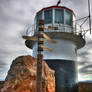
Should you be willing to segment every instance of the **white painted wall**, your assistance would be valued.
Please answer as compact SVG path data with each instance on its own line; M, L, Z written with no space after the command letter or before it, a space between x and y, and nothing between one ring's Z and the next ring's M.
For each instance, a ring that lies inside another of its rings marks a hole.
M59 42L57 44L45 43L45 47L46 46L52 49L53 49L53 53L51 53L46 51L42 52L44 53L44 59L60 59L71 60L75 60L76 62L77 58L77 52L75 51L76 49L76 45L71 41L62 39L60 40L56 40ZM37 57L37 42L34 46L33 51L33 56L36 57Z

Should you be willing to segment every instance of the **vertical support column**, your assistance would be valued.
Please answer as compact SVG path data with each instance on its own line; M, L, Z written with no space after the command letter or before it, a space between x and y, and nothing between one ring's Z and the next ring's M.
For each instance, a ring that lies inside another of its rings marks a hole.
M42 32L44 31L44 21L43 20L39 20L38 29L38 49L37 62L37 72L36 85L36 92L42 92L42 66L43 56L42 54L43 48L40 46L43 45L43 36Z
M90 0L88 0L88 4L89 14L89 21L90 33L91 35L91 18L90 7Z

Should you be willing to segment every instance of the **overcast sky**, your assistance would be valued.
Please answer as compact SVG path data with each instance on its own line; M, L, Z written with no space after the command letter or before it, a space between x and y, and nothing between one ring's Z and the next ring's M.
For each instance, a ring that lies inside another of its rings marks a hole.
M24 44L24 41L21 36L23 35L21 34L25 34L25 29L26 31L27 26L33 24L34 16L35 18L35 13L42 8L45 7L52 5L55 5L58 0L0 0L0 80L4 79L6 75L11 63L17 56L30 54L31 56L31 50L27 48ZM86 39L87 43L85 47L81 49L78 53L78 60L79 76L79 80L85 80L90 79L92 80L92 47L92 35L87 34ZM64 5L73 10L77 18L79 18L84 17L88 15L87 4L87 0L62 0L62 4L64 7ZM91 2L91 7L92 5L92 0L90 0Z

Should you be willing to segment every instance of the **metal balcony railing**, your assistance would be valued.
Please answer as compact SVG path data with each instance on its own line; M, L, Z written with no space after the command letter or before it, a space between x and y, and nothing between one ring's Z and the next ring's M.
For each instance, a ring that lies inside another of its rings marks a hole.
M81 37L85 38L85 35L87 31L89 31L89 29L87 30L83 30L83 29L77 26L72 27L67 25L44 25L44 32L61 32L74 33L72 34L83 36ZM28 27L26 31L26 35L28 36L32 36L38 34L38 29L35 25L31 25L33 26Z

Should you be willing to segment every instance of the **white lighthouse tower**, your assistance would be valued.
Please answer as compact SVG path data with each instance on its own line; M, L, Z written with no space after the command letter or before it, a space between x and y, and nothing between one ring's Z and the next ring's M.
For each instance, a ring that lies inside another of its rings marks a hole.
M56 91L54 92L77 92L77 50L81 48L85 45L85 41L82 36L80 32L80 34L77 34L76 29L76 25L74 21L76 18L76 17L73 11L70 9L64 6L59 6L55 5L57 6L52 6L44 8L37 12L36 15L34 25L34 38L38 33L38 22L41 18L42 19L45 21L44 26L44 30L45 34L46 34L52 39L57 41L57 44L53 44L48 42L43 44L47 46L47 47L53 49L53 53L48 52L44 51L43 53L44 57L43 57L44 59L51 68L55 70L56 87ZM32 49L33 49L33 56L36 57L37 57L37 42L31 40L26 40L25 45L26 43L26 46Z

